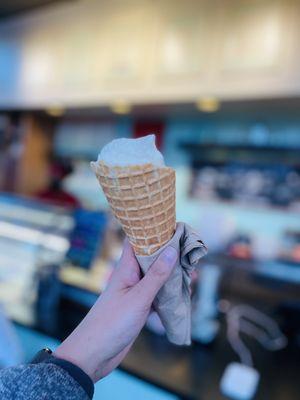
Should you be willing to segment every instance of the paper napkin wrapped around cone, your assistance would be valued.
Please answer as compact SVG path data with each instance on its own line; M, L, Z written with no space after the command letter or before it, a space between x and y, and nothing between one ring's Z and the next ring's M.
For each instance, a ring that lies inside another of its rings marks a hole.
M185 223L179 222L174 235L171 240L150 256L136 256L144 275L164 249L168 246L172 246L177 250L179 257L170 277L159 292L154 301L154 307L159 316L164 327L169 341L178 345L189 345L191 342L191 295L190 291L191 275L195 267L199 266L200 259L206 254L207 250L198 233Z

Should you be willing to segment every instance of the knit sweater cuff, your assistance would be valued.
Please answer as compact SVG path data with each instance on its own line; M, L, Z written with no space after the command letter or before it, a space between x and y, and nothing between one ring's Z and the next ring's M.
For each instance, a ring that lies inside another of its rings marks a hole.
M82 369L68 361L58 358L54 357L50 352L46 354L44 350L38 352L34 358L31 362L31 364L46 363L53 364L58 366L66 371L83 389L86 393L89 398L92 399L94 392L94 385L91 379Z

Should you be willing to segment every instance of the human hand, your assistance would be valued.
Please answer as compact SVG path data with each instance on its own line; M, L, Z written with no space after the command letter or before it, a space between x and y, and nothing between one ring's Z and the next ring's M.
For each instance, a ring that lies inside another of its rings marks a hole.
M65 341L54 351L54 356L67 360L78 366L88 374L94 382L109 374L113 369L117 367L128 352L145 323L149 314L153 300L160 289L169 277L178 257L177 251L171 246L166 248L152 265L145 276L141 278L141 272L132 248L127 239L124 244L123 253L116 269L113 274L108 286L84 319Z

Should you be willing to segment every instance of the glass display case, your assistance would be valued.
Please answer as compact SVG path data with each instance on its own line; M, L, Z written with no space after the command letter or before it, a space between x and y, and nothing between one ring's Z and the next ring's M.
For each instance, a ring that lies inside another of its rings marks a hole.
M36 278L38 270L47 264L58 264L62 262L69 247L69 235L74 223L71 213L67 210L62 208L44 205L34 200L8 195L0 195L0 300L9 316L23 323L30 324L34 318L32 304L36 301L37 291L37 282Z
M66 265L86 269L90 268L95 258L99 254L105 232L106 220L105 214L101 212L92 212L80 209L73 210L66 208L43 204L37 200L10 195L0 195L0 301L8 315L12 318L25 324L33 324L35 319L35 305L39 297L40 302L44 295L39 287L41 278L46 281L42 284L49 299L50 286L45 279L45 272L48 266L53 266L57 269L62 269Z

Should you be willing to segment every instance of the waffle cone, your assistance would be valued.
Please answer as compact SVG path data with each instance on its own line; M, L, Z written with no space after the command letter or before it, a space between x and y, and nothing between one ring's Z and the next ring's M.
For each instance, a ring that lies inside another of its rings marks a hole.
M91 166L97 177L111 208L114 215L120 222L134 250L137 255L150 255L170 240L174 233L176 225L175 206L175 172L172 168L164 167L158 167L148 164L124 167L111 167L101 162L92 163Z

